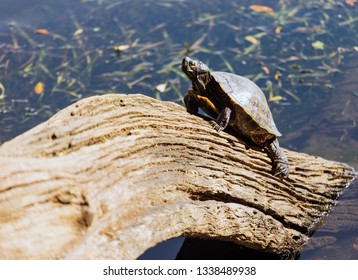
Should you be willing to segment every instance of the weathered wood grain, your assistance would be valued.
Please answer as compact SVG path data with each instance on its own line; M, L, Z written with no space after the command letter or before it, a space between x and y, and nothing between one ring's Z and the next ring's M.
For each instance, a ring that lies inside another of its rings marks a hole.
M252 149L245 149L245 145L236 137L225 132L218 133L202 118L187 113L184 108L173 103L159 101L140 95L111 94L84 99L62 110L46 122L4 144L0 148L0 259L135 259L147 249L162 241L175 237L182 236L228 240L246 247L280 255L286 257L300 250L310 234L329 211L342 191L355 175L351 168L343 164L304 154L285 150L290 163L290 177L283 181L270 175L271 165L266 153Z

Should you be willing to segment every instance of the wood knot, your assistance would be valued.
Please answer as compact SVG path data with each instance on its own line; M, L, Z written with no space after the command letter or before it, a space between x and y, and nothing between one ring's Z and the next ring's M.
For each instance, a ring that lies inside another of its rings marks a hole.
M84 205L88 205L88 203L83 193L79 190L66 190L56 195L55 200L56 198L56 201L62 204L71 204Z
M56 195L55 200L56 198L56 202L67 205L79 205L81 209L79 210L81 211L80 215L77 220L77 223L83 227L89 227L92 223L94 217L93 213L90 210L89 204L84 194L79 190L67 190Z

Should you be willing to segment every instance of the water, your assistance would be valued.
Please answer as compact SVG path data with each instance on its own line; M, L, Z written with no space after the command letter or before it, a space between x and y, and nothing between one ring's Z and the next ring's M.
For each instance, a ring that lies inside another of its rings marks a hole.
M5 97L0 99L0 144L46 120L59 110L84 97L111 92L141 93L164 100L179 102L190 85L179 69L180 60L185 54L204 61L216 70L233 72L249 77L262 87L267 95L276 124L284 136L280 139L281 145L297 151L304 152L347 163L358 169L358 83L356 79L358 74L357 5L351 6L343 1L257 1L256 5L265 5L271 7L275 13L253 11L247 1L206 1L204 6L202 1L134 0L71 1L17 0L0 2L0 82L5 90ZM337 233L323 228L315 233L322 241L322 249L306 250L300 257L304 259L358 259L358 224L348 228L342 227ZM356 184L345 192L339 205L326 220L333 220L343 211L358 215ZM159 255L149 252L143 258L173 258L182 240L178 239L160 246Z

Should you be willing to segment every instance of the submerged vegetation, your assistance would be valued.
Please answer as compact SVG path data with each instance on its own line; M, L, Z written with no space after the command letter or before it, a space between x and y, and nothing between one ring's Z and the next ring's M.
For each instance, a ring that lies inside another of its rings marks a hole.
M204 5L199 1L146 0L142 1L88 0L71 7L71 2L62 7L63 13L54 18L59 13L50 6L32 9L33 17L40 13L48 18L39 26L19 21L9 21L7 27L0 31L1 44L0 53L0 124L2 128L0 143L45 119L72 102L82 97L110 92L140 92L160 99L180 102L188 87L188 83L178 66L183 55L194 56L206 62L217 70L229 71L247 76L259 84L266 92L269 100L279 105L294 105L311 102L313 94L318 99L326 99L325 95L338 85L332 82L333 76L342 76L342 67L350 67L349 62L357 58L358 49L357 30L358 13L355 1L295 1L283 0L275 2L274 6L250 5L243 1L210 1Z

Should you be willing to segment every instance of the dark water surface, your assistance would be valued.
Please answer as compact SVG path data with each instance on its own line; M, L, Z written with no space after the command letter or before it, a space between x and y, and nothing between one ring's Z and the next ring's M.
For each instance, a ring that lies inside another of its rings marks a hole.
M277 126L283 135L280 142L283 147L324 157L328 159L345 162L358 170L358 34L358 5L351 1L303 1L298 0L262 1L221 1L169 0L99 0L95 1L55 0L50 1L0 0L0 144L46 120L59 110L84 97L112 92L135 93L139 92L156 98L180 103L189 86L189 82L180 71L179 66L182 57L188 55L204 61L217 71L234 72L252 79L265 91ZM358 192L356 182L344 193L339 204L314 236L315 244L303 252L301 259L358 259ZM162 244L146 253L142 258L174 258L182 240L176 239ZM273 10L253 11L252 4L268 6ZM354 217L342 222L342 217Z

